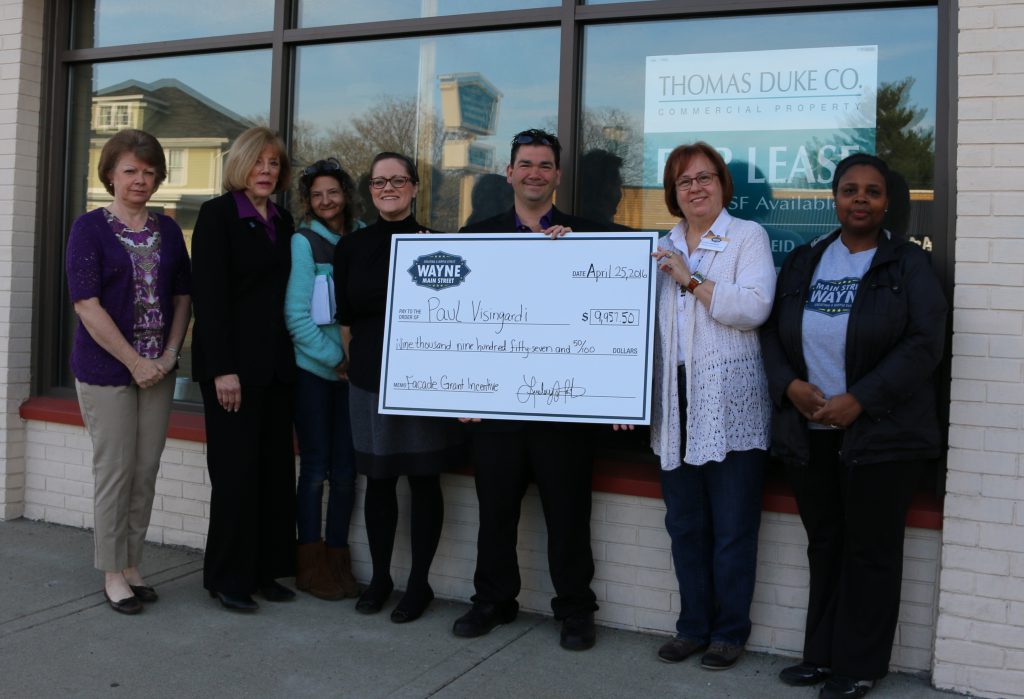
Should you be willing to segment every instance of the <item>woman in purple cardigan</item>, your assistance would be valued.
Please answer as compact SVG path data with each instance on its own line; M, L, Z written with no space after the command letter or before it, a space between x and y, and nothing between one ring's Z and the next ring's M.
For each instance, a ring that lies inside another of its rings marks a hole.
M147 203L166 176L165 152L156 138L142 131L130 129L119 132L106 143L101 153L97 174L114 201L75 219L68 239L66 265L69 291L78 319L70 361L83 418L93 443L95 567L105 572L104 594L112 610L133 615L143 610L142 602L155 602L158 594L143 581L139 568L152 507L157 470L165 442L179 354L190 317L190 265L181 229L171 218L147 210Z

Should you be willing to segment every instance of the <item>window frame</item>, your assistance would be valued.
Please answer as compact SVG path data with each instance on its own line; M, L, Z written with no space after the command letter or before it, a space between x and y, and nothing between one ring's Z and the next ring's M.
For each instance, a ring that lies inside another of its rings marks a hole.
M950 0L923 2L832 0L649 0L597 5L577 4L583 0L562 0L560 6L304 28L297 28L298 0L275 0L273 29L269 31L96 48L72 48L73 2L47 0L41 129L36 231L62 231L66 221L65 200L68 161L65 149L70 117L70 81L73 67L79 64L255 49L271 49L269 124L289 142L294 91L294 50L301 45L540 27L560 28L558 110L557 126L564 151L558 201L571 211L575 201L576 138L580 115L583 29L588 25L660 20L896 7L932 6L937 8L936 112L934 189L936 201L945 201L945 215L936 216L934 263L948 298L952 298L955 234L956 70L956 4ZM59 385L64 318L70 311L63 271L65 233L37 235L35 290L32 395L74 398L74 390ZM948 412L949 374L948 351L939 406ZM201 410L195 403L176 403L176 409ZM113 110L110 128L118 128Z

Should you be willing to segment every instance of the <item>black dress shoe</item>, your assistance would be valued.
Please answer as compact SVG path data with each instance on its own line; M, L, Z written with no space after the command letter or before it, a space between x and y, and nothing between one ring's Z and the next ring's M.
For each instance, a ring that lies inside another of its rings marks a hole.
M391 613L390 618L393 623L406 623L411 622L419 618L424 612L434 598L434 594L431 588L427 585L426 590L414 591L407 591L396 607Z
M286 602L294 600L297 594L294 591L279 583L275 580L271 579L260 584L258 589L260 594L268 601L273 602Z
M142 602L149 603L157 601L159 597L154 588L150 586L142 586L128 585L136 597Z
M356 611L363 614L374 614L380 612L394 590L393 582L389 580L385 583L380 584L376 584L372 581L359 597L356 604Z
M681 662L693 654L704 651L708 647L708 642L685 639L672 639L661 646L658 651L658 658L664 662L673 663Z
M459 637L468 638L473 638L485 635L499 625L510 623L516 619L518 608L518 604L514 602L510 605L501 605L477 602L473 604L470 610L456 620L453 626L453 634Z
M830 668L820 667L814 663L802 662L799 664L784 668L779 675L780 680L788 685L795 686L810 686L824 681L830 677L832 673Z
M257 603L250 595L235 594L209 590L210 597L218 599L223 607L233 611L244 612L254 612L260 608Z
M593 612L571 616L563 619L560 641L560 646L568 650L579 651L590 649L596 642L596 631Z
M819 695L820 699L858 699L865 696L871 689L875 683L871 680L859 680L852 678L841 676L833 676L827 680L821 689Z
M115 611L123 614L130 615L138 614L143 611L143 606L140 600L134 595L115 602L104 589L104 596L110 607Z

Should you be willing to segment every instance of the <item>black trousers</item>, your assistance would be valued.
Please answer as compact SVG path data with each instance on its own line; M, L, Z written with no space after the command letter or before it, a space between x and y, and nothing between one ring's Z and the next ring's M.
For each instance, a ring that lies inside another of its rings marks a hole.
M595 593L589 588L594 572L590 533L592 454L584 429L557 427L534 423L515 430L476 430L472 432L471 445L480 518L474 601L515 608L521 584L516 547L522 497L531 479L537 484L547 529L549 569L556 595L551 604L555 617L560 619L597 610Z
M292 385L276 382L266 386L243 386L241 408L237 413L228 413L218 404L213 382L201 382L207 437L207 462L212 487L208 536L204 562L204 587L209 590L235 594L251 594L263 580L293 575L295 570L295 467L292 434L294 399Z
M905 521L922 463L916 462L893 462L847 466L840 459L842 432L813 430L810 434L811 460L807 467L790 466L786 470L797 500L801 519L807 533L810 586L803 660L831 669L836 674L859 679L879 679L887 673L899 611L901 591Z

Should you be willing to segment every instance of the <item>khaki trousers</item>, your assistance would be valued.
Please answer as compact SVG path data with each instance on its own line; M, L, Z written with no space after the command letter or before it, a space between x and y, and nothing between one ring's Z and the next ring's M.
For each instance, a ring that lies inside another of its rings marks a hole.
M159 463L165 442L175 383L175 371L154 386L143 390L134 384L127 386L100 386L76 382L81 412L93 443L95 568L112 573L141 563L144 539L149 524Z

